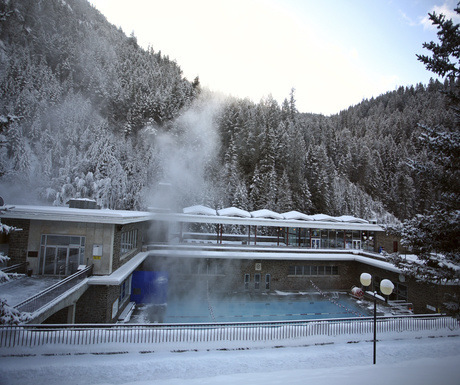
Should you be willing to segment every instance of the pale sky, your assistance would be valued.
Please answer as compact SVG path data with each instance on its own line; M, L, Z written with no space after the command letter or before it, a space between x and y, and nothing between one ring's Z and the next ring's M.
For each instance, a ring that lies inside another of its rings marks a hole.
M270 94L280 103L289 96L291 88L296 88L297 109L301 112L321 113L327 115L336 113L367 98L374 97L398 87L420 83L427 84L432 75L414 55L429 53L421 47L424 42L437 41L436 30L427 19L427 14L434 10L460 22L453 11L457 0L213 0L99 0L89 1L106 16L109 22L121 28L128 35L134 33L140 45L145 48L149 46L176 61L186 78L192 81L197 75L202 85L214 91L258 102Z

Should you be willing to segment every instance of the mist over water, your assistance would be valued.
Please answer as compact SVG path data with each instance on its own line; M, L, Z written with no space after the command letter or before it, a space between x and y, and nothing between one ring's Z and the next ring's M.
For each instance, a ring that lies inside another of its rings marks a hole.
M209 203L217 200L212 177L218 169L218 156L220 148L220 142L216 120L223 105L223 99L203 92L189 109L171 124L168 130L155 130L154 126L145 130L153 132L158 166L158 183L152 187L150 195L147 200L147 205L158 211L182 212L183 207L200 204L213 205ZM226 277L233 277L230 261L222 260L217 264L204 259L187 258L185 254L183 258L152 258L145 260L142 270L168 272L167 301L187 298L188 304L197 308L207 305L208 296L218 286L220 292L227 292ZM152 226L150 237L174 244L178 241L171 240L171 233L176 230L173 223L164 222L160 225ZM150 321L161 321L163 309L150 303L149 317Z
M146 204L152 207L177 211L187 206L214 200L213 190L209 175L216 166L220 144L216 121L223 103L220 99L205 93L200 96L184 114L171 123L168 131L155 134L154 138L156 145L159 169L158 173L159 183L153 187ZM155 128L149 127L147 131Z

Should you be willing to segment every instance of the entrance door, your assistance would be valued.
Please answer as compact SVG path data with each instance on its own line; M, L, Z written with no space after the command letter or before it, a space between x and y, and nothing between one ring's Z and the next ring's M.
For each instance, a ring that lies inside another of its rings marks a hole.
M55 266L56 254L57 248L53 246L47 246L45 250L45 254L43 270L43 274L55 274Z
M71 248L69 247L68 255L67 268L66 274L72 274L77 271L79 264L80 255L80 251L79 248Z
M68 275L72 274L77 271L79 263L80 252L81 251L77 248L62 246L47 246L45 249L45 257L43 269L43 274L58 275Z
M321 239L319 238L312 238L311 241L311 248L314 249L319 249L321 245Z
M57 252L55 266L55 273L53 274L61 275L65 275L66 273L66 264L68 253L68 248L62 247L57 247Z
M361 249L361 240L353 240L353 249Z

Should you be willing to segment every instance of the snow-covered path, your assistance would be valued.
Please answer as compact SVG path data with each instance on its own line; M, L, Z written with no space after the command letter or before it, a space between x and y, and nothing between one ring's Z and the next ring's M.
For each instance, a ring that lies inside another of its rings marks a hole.
M350 385L359 383L419 385L428 384L458 385L460 381L460 336L455 332L456 336L386 339L378 342L377 353L377 365L372 365L372 342L363 340L354 344L342 339L330 344L277 348L256 348L245 350L209 350L177 352L148 350L149 346L141 346L136 349L114 350L117 354L72 353L68 355L60 354L54 355L46 353L46 349L31 351L31 356L8 356L3 350L0 359L0 381L1 385L16 384L50 385L95 384L131 384L135 385L160 384L183 384L187 385L220 384L313 384L317 385L330 384Z

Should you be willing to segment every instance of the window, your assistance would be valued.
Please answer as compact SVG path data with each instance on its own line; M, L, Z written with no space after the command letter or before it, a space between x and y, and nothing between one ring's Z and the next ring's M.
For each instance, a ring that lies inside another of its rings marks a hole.
M121 255L123 255L131 251L132 250L137 248L137 238L138 232L137 228L132 230L121 233Z
M244 286L245 290L249 290L250 276L250 274L245 274L244 279Z
M304 266L289 266L288 275L293 276L307 276L330 275L339 275L339 271L338 266L328 265L319 265L321 266L313 265L306 265Z
M131 285L132 275L130 275L120 286L119 300L119 304L121 304L128 299L129 299L131 292Z
M395 285L395 289L393 293L395 294L396 298L396 300L402 300L407 301L408 299L408 290L407 286L400 283L396 283Z
M265 288L266 290L270 290L270 274L266 274L265 279Z
M254 285L255 290L259 290L260 288L260 281L261 275L258 273L254 275L254 279L255 287Z

